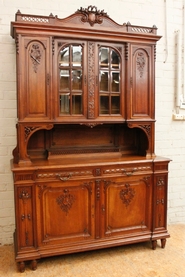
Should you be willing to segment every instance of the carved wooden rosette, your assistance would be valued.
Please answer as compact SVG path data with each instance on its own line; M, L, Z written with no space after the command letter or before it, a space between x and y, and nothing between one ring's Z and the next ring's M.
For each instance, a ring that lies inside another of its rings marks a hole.
M60 207L63 212L67 215L72 206L76 199L74 195L70 193L68 189L64 189L62 194L61 195L57 197L56 201L57 203Z
M125 186L125 188L120 191L120 198L125 206L127 207L131 202L133 199L135 195L135 190L132 188L131 187L129 183L126 183Z

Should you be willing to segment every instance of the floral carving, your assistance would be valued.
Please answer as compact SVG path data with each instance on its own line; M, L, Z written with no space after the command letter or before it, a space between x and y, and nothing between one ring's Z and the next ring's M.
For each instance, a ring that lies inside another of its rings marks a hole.
M135 195L135 190L129 186L131 185L129 184L125 184L125 188L120 191L120 197L124 204L125 204L126 208L130 203L134 197Z
M137 66L138 71L139 69L140 77L144 76L143 75L144 69L146 62L145 63L144 53L140 52L139 52L137 56L136 62Z
M37 68L40 63L41 59L41 52L39 44L34 43L31 48L30 54L31 60L32 58L34 72L37 73Z
M67 216L67 212L68 213L72 206L75 201L75 196L69 193L70 192L66 189L64 189L64 193L57 198L56 201L57 203L60 207L66 214Z
M92 26L96 23L101 24L103 22L103 18L101 17L106 16L108 17L107 13L104 12L104 10L97 10L97 7L91 5L89 6L87 7L89 8L85 8L85 9L81 7L76 13L82 13L82 16L81 21L83 22L87 22Z

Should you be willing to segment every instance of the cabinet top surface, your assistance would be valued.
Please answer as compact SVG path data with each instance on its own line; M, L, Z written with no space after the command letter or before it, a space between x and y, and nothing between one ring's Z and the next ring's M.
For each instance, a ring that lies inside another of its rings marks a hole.
M61 35L61 33L77 33L81 36L93 38L93 35L96 35L96 38L106 32L108 36L114 37L115 32L117 36L129 36L133 38L138 36L147 39L156 41L161 37L157 35L157 28L154 24L153 27L148 27L132 25L130 22L121 24L116 23L115 21L110 18L104 10L99 10L94 6L89 6L86 8L81 8L71 15L65 18L60 19L52 14L48 16L35 15L23 14L18 10L15 16L15 22L11 22L11 34L15 39L16 33L32 32L34 31L35 35L37 31L43 31L43 33L51 33L51 31L53 35Z
M26 170L50 168L51 169L64 169L72 167L84 167L93 166L91 167L100 166L130 164L130 165L138 163L142 164L146 163L165 162L170 162L170 159L162 157L156 156L152 158L143 157L139 156L131 156L133 155L127 156L123 156L119 153L110 154L94 154L96 153L88 155L87 154L77 155L64 155L63 157L57 158L52 158L48 160L39 159L33 160L31 164L27 164L25 165L24 163L18 164L14 164L11 160L12 166L12 170L15 171L23 169Z

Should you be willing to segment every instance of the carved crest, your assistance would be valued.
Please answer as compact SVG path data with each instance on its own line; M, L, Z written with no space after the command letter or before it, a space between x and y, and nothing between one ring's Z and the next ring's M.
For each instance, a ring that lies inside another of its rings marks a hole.
M129 186L131 185L129 184L125 184L125 188L120 191L120 197L124 204L125 204L126 208L130 203L134 197L135 195L135 190Z
M106 16L108 17L107 13L104 12L104 10L97 10L97 7L91 5L89 6L87 7L89 8L85 8L85 9L81 7L82 8L78 9L76 13L82 13L82 16L81 21L83 22L87 22L92 26L96 23L101 24L103 22L103 18L101 17Z
M64 189L64 193L57 198L56 201L57 203L63 211L67 214L71 208L75 200L75 196L69 193L70 192L66 189Z

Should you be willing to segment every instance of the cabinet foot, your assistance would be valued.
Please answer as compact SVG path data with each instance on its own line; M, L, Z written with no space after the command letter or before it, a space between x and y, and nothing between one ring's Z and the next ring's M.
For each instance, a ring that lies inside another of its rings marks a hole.
M31 264L31 268L33 271L37 269L37 261L36 260L32 260Z
M19 263L19 270L22 274L25 270L25 261L24 263L23 261Z
M153 240L152 243L152 249L155 250L157 245L157 240Z
M165 248L166 243L166 239L161 239L161 248Z

